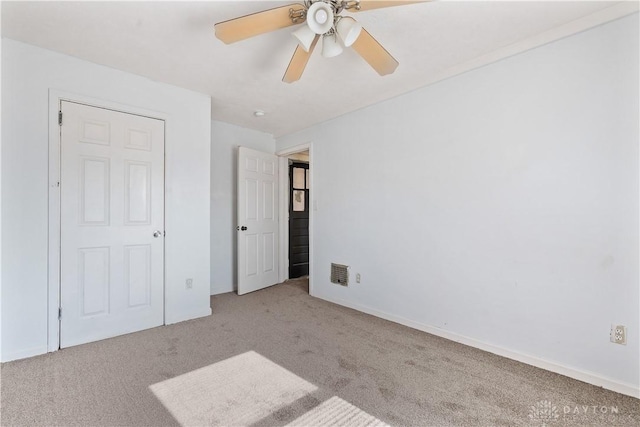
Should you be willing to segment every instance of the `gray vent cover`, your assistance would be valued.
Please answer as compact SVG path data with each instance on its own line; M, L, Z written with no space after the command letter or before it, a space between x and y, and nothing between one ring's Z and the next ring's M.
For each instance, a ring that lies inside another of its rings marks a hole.
M331 282L337 284L344 286L348 286L349 274L349 267L345 265L338 264L332 263L331 266Z

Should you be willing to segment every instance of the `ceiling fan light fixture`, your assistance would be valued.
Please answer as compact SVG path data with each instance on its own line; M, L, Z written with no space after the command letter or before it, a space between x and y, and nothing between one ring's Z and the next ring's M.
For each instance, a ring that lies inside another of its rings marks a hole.
M335 33L331 32L323 36L322 53L322 57L329 58L337 56L342 53L343 49L342 45L340 43L337 39Z
M299 43L296 47L282 80L286 83L292 83L299 80L306 67L310 57L323 35L322 56L329 58L339 55L347 45L363 59L381 76L393 73L399 65L398 61L364 28L352 18L340 16L343 11L356 12L405 4L420 3L427 0L395 1L363 0L347 0L303 0L303 2L286 5L216 23L215 28L216 37L224 43L234 43L255 36L295 25L302 24L303 28L293 34Z
M338 21L336 25L336 31L345 46L348 47L352 45L357 39L361 33L362 27L357 21L350 17L341 17Z
M299 45L308 53L311 46L315 38L316 33L312 31L309 27L305 25L296 30L292 34L298 41Z
M310 6L306 15L308 27L316 34L324 34L332 28L334 20L334 13L332 8L329 4L322 1L317 1Z

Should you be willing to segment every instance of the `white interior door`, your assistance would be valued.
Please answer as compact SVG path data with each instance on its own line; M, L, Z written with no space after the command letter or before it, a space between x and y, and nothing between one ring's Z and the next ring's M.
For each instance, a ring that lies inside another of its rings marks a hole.
M249 149L241 146L238 153L238 204L237 208L238 216L237 228L238 242L237 266L238 270L238 294L240 295L267 287L278 283L278 190L278 167L277 156Z
M164 319L164 121L63 101L61 105L62 116L61 137L61 307L60 346L66 347L162 325Z

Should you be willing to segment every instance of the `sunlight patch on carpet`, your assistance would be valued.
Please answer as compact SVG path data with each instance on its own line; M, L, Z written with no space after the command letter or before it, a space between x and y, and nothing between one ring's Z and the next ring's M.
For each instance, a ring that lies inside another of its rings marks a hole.
M364 426L379 427L388 425L369 414L352 405L346 401L336 396L334 396L290 423L286 426L293 427L313 427L317 426L354 427L366 427Z
M251 351L152 385L148 387L182 426L229 425L248 425L258 421L281 408L310 393L316 391L317 387L255 352Z

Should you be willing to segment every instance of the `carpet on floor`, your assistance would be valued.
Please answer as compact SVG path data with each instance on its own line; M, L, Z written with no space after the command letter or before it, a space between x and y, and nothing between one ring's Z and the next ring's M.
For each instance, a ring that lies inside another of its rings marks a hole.
M256 427L295 425L491 426L536 426L640 425L640 405L638 400L321 300L308 295L307 281L297 280L242 296L231 293L213 296L211 316L69 348L40 356L1 365L0 425L7 426L132 426L251 425Z

